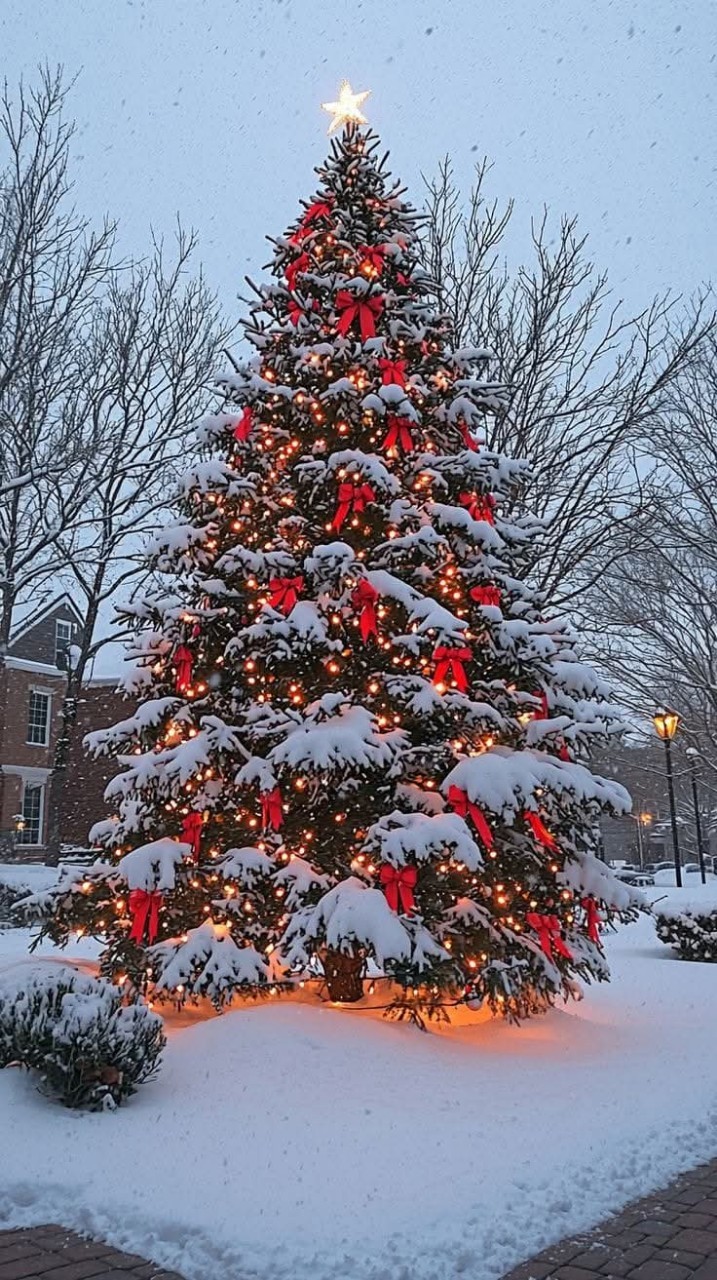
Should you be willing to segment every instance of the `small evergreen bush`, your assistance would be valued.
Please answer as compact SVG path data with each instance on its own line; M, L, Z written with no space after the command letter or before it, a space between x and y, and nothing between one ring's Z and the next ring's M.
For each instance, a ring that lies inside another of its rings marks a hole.
M0 929L19 925L23 923L14 909L16 904L31 893L29 886L16 886L0 881Z
M709 904L673 905L666 903L654 908L657 935L661 941L673 947L681 958L694 961L717 962L717 901L710 908Z
M0 1069L14 1062L38 1073L43 1090L66 1106L93 1110L114 1109L156 1073L166 1040L160 1018L138 998L128 1001L117 987L64 966L53 966L41 972L36 969L9 973L0 984Z

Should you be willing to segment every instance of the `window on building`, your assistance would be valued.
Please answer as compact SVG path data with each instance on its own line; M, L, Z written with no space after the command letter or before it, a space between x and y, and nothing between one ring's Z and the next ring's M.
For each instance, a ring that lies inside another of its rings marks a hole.
M27 741L29 745L47 746L49 742L50 701L51 703L51 695L37 690L31 690L30 694Z
M66 664L66 656L68 648L72 640L72 622L57 619L55 623L55 664L59 669L64 669Z
M23 791L22 812L22 823L17 832L17 843L23 845L40 845L42 841L42 833L44 798L44 785L40 783L26 783Z

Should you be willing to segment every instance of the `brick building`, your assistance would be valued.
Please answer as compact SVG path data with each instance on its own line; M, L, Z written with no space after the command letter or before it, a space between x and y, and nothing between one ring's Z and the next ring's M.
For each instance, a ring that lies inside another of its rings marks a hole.
M66 650L76 637L82 619L69 596L63 595L34 611L12 632L5 661L0 661L0 856L34 859L42 858L45 849L48 825L48 787L66 683L64 668ZM112 762L87 760L80 744L84 733L122 717L121 699L114 691L115 680L90 681L82 691L78 711L78 731L74 738L61 817L61 841L85 846L89 827L106 812L102 796L107 779L115 770Z

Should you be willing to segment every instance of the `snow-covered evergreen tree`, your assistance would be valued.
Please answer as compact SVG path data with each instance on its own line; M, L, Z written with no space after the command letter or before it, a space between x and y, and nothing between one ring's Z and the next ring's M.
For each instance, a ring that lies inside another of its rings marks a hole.
M287 234L275 241L271 283L261 287L245 331L257 354L224 381L225 409L201 426L202 459L184 477L181 521L158 534L151 554L156 569L177 579L172 592L145 599L131 611L139 627L134 666L124 685L138 707L128 719L89 738L91 751L116 755L122 770L107 790L116 812L93 832L107 859L29 903L46 933L61 943L77 927L105 939L104 970L179 999L206 994L217 1003L320 973L334 1000L360 999L368 960L386 976L387 1002L398 1012L432 1011L456 1001L484 1002L509 1016L524 1016L573 991L575 978L607 978L599 923L635 913L633 896L595 855L600 811L625 812L630 799L618 785L590 773L589 741L616 729L616 712L601 681L576 659L575 638L520 579L523 551L540 530L529 517L511 517L526 465L494 453L483 444L503 401L485 350L452 350L449 324L433 307L431 282L421 268L416 216L388 175L374 134L349 121L319 173L320 187Z

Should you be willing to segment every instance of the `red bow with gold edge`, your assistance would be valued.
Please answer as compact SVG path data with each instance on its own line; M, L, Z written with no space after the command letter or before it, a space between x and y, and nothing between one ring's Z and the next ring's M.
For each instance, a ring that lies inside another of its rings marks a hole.
M378 363L382 376L382 385L388 385L392 384L405 388L406 382L406 373L407 361L402 359L396 359L380 357Z
M586 913L586 927L588 936L591 941L597 945L600 945L600 933L599 928L601 920L595 900L591 897L582 898L581 905Z
M140 888L130 891L128 903L130 912L133 917L132 927L128 937L139 944L142 943L146 926L148 926L148 940L150 944L157 938L159 910L163 902L163 895L158 891L149 892Z
M501 591L497 586L488 584L483 584L471 588L469 595L478 605L493 606L499 607L501 604Z
M242 415L235 427L233 433L235 439L239 442L245 442L251 433L253 425L253 412L250 407L246 407L243 411Z
M494 517L495 499L492 494L478 495L474 493L464 492L459 495L459 504L466 508L472 519L485 521L493 525L495 522Z
M298 273L303 272L310 266L310 260L309 256L306 252L302 252L296 259L287 265L285 272L287 282L289 289L293 292L296 287L296 277Z
M337 509L331 526L338 532L349 514L361 514L365 509L368 503L375 501L375 493L371 486L365 483L342 482L338 488L338 502Z
M552 851L558 851L559 847L555 838L545 825L539 814L533 811L526 810L523 814L523 818L528 824L537 840Z
M284 819L280 787L276 786L270 791L261 792L262 818L262 828L270 828L275 831L279 830L283 824Z
M375 337L375 321L383 310L384 301L382 297L358 297L354 294L341 289L336 296L336 307L341 313L337 326L338 333L345 336L353 324L358 322L362 341Z
M176 688L179 693L185 693L191 685L193 664L193 654L185 645L180 645L174 650L173 659L176 675Z
M414 448L414 443L410 429L413 424L410 419L390 414L387 419L389 430L382 444L382 448L387 449L396 448L401 450L405 453L411 452Z
M450 785L446 799L456 813L465 820L470 818L483 844L488 851L492 849L494 841L492 832L484 815L478 805L469 799L467 793L456 785Z
M459 691L465 693L468 689L468 679L463 664L472 658L472 651L469 647L453 648L445 646L438 646L433 653L433 659L436 664L433 683L438 684L444 683L448 677L453 679Z
M376 602L379 597L379 593L367 579L362 579L355 588L351 596L351 603L355 610L360 610L359 619L360 633L365 644L371 636L378 636L378 630L376 608Z
M199 860L201 837L203 822L202 814L195 810L188 814L182 819L181 838L183 843L188 843L191 847L193 857L195 861Z
M399 869L390 864L382 864L379 875L380 883L389 906L394 912L399 912L399 906L402 913L409 913L415 905L415 900L413 891L417 882L417 870L415 866L406 866Z
M298 594L304 586L304 577L300 575L292 578L275 578L270 580L269 589L272 594L268 602L270 607L281 611L287 614L291 612L298 600Z
M573 959L572 954L565 943L561 935L560 923L556 915L547 915L531 912L526 914L526 924L537 933L541 948L547 957L553 962L554 958L553 951L569 960Z

